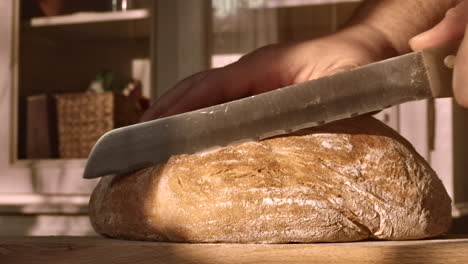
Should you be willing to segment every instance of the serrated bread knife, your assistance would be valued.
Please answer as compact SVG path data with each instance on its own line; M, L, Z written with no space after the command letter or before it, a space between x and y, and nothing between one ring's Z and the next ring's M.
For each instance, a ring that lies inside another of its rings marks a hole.
M406 102L430 98L447 97L452 95L452 72L450 62L456 54L458 43L450 46L435 48L408 54L378 62L329 76L238 100L190 112L143 123L115 129L102 136L91 151L84 172L84 178L94 178L114 174L122 174L163 162L172 155L193 153L219 146L224 146L250 140L258 140L350 117L375 111Z

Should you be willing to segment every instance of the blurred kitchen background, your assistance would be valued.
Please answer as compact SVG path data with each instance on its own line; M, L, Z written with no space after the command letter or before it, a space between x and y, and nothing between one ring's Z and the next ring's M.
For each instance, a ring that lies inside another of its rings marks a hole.
M135 123L148 104L174 85L179 80L198 71L228 64L256 48L272 43L313 38L334 32L349 18L360 1L303 0L57 0L5 0L0 2L0 117L3 124L0 131L0 235L94 235L87 216L87 202L97 180L82 180L82 174L87 155L98 137L112 128ZM468 212L468 118L468 111L461 109L450 99L407 104L382 111L378 117L409 139L438 173L453 200L453 214L456 219L464 219ZM461 225L456 220L454 229Z

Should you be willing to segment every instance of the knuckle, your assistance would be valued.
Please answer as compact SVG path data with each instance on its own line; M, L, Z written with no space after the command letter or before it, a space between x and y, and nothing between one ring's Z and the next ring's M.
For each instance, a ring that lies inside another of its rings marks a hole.
M468 22L468 9L466 8L468 5L468 4L459 4L458 6L451 8L450 9L446 11L445 16L446 19L448 19L456 21Z

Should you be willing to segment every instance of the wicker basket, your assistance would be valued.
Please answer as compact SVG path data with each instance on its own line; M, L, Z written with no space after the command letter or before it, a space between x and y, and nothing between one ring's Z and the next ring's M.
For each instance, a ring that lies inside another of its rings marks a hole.
M61 158L86 158L96 142L104 133L115 128L132 124L137 123L142 112L135 100L128 97L110 92L102 93L81 93L59 94L55 95L57 111L57 117L59 156Z

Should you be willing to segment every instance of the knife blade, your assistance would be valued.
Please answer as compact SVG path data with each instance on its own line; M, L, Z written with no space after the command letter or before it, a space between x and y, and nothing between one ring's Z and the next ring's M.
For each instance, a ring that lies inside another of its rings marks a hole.
M431 98L451 96L451 68L444 66L444 60L449 56L456 54L458 44L416 52L389 59L317 79L268 92L186 113L112 130L101 137L91 151L84 172L84 178L90 179L108 175L125 173L164 162L172 155L193 153L211 148L235 144L251 140L259 140L342 119L379 110L406 102Z

